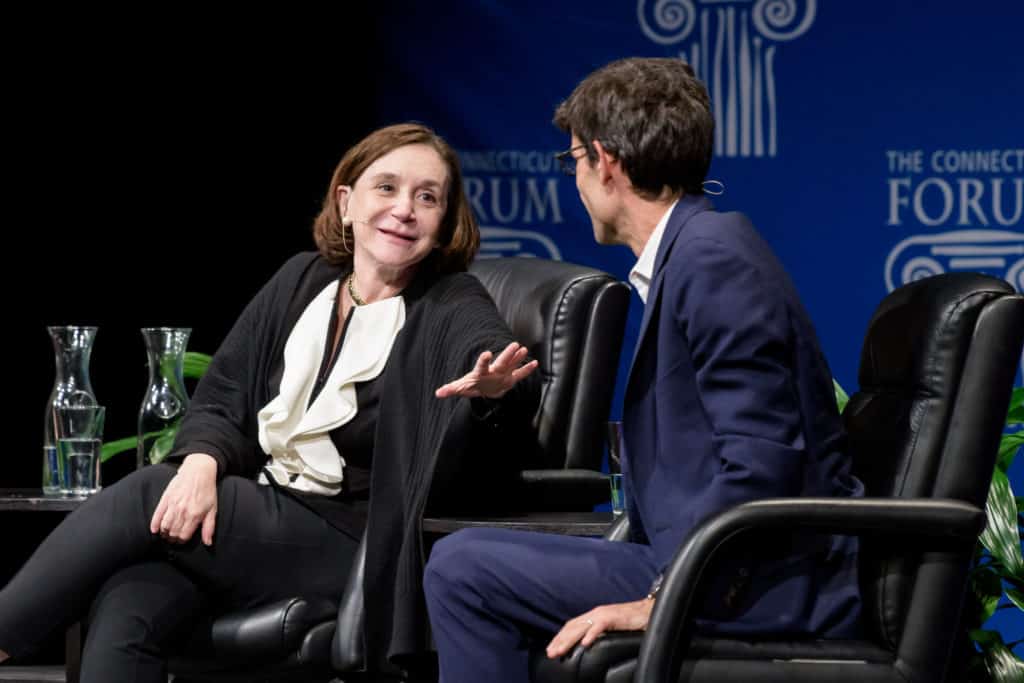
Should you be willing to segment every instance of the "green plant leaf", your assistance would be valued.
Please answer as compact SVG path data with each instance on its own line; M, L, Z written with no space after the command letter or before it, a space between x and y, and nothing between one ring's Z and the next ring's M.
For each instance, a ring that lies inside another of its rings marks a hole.
M137 451L138 445L138 436L132 436L103 444L101 448L101 462L105 462L110 458L120 453L128 451ZM146 433L143 438L146 439L153 437L158 437L164 434L165 429Z
M1006 594L1009 600L1021 610L1024 611L1024 591L1011 588L1006 590Z
M184 377L195 379L201 378L207 370L212 359L209 355L197 352L187 352L184 354L183 373Z
M1004 642L999 632L990 630L975 629L968 632L969 636L979 647L981 652L978 658L973 659L970 665L972 670L976 670L976 663L979 657L984 663L984 667L988 674L988 680L1000 683L1020 683L1024 674L1024 665L1009 648Z
M162 434L154 441L150 449L149 458L151 464L157 464L163 461L164 459L171 451L178 428L178 423L164 429Z
M1024 423L1024 387L1015 387L1013 391L1008 409L1007 424L1020 424Z
M1020 683L1024 678L1024 664L1003 642L997 642L986 649L984 654L986 667L993 683Z
M101 462L105 462L115 455L127 451L137 449L138 441L137 436L133 436L105 443L101 447L101 454L100 456Z
M1012 464L1015 457L1024 444L1024 429L1016 432L1004 434L1000 442L997 459L997 468L1003 472L1007 472Z
M1024 580L1024 559L1022 555L1019 534L1017 530L1017 504L1005 472L995 469L986 506L988 523L980 538L981 543L1003 567L1008 577L1020 581Z
M980 645L984 649L996 644L1002 644L1003 642L1000 632L984 629L972 629L968 634L971 640Z
M984 624L995 613L1003 593L1002 579L999 573L990 568L984 568L973 571L971 579L971 587L979 603L979 612L976 624Z
M840 384L833 378L833 383L836 400L839 413L842 413L850 398Z

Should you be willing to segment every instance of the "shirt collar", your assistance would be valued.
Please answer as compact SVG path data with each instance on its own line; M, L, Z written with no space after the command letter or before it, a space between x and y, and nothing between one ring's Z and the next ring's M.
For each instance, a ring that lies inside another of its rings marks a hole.
M636 290L642 301L646 304L648 293L653 275L653 271L659 247L669 219L678 202L676 199L668 208L658 223L647 242L638 259L636 264L630 272L628 277L629 281Z

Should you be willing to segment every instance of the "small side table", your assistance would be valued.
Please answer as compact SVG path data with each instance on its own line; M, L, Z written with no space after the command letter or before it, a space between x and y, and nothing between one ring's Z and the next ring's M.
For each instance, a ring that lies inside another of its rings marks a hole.
M0 511L56 511L67 512L72 511L81 505L88 498L84 497L69 497L43 496L41 489L17 488L0 488Z
M34 680L43 681L63 680L67 683L78 683L81 664L81 625L77 623L68 628L65 637L65 669L63 677L58 678L60 672L55 672L53 667L0 667L0 681L9 680L30 681ZM0 511L70 512L82 504L87 497L67 497L43 496L41 489L9 488L0 488Z
M447 534L466 527L488 527L581 536L600 536L607 532L614 520L612 512L529 512L503 516L478 516L434 518L424 518L422 528L425 533Z

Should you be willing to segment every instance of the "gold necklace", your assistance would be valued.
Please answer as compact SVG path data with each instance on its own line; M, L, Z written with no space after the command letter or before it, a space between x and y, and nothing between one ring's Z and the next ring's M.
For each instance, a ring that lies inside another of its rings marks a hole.
M366 302L356 293L354 286L354 271L350 275L347 282L347 289L350 296L355 305L360 306L365 305Z

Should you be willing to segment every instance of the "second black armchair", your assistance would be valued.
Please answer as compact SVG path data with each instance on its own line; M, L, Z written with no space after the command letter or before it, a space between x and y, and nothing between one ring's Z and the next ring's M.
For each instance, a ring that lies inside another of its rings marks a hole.
M866 499L773 499L742 504L706 521L687 538L667 571L646 633L611 633L559 662L534 653L536 683L586 682L825 681L916 683L962 680L951 655L956 649L957 625L974 547L985 522L984 508L1012 386L1024 341L1024 300L1005 281L968 273L951 273L925 279L897 289L880 303L869 325L861 356L858 392L852 396L843 414L854 458L854 473L865 483ZM781 539L796 529L814 533L858 535L861 539L860 570L864 635L859 640L835 641L788 637L738 639L695 635L691 624L714 554L750 533Z

